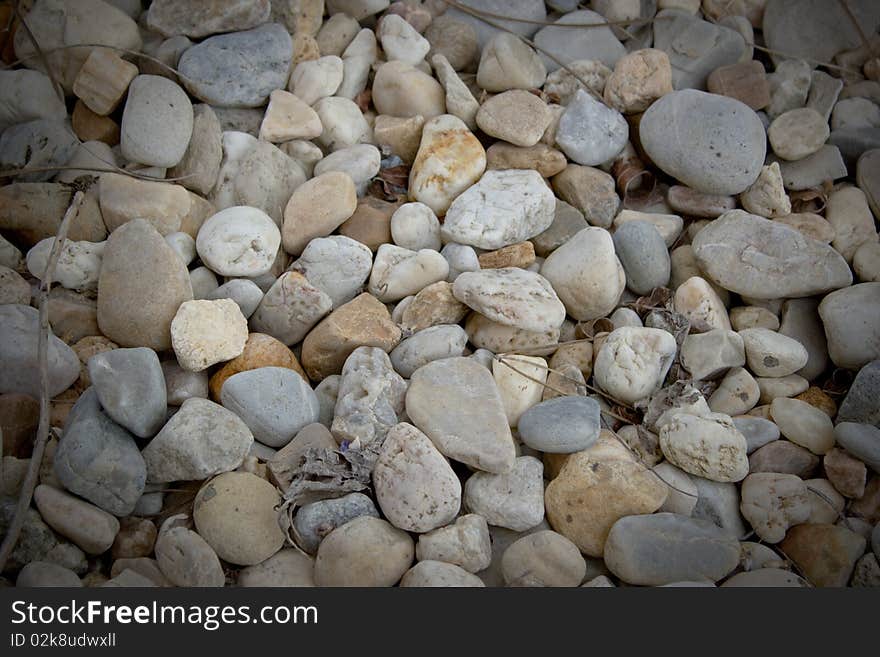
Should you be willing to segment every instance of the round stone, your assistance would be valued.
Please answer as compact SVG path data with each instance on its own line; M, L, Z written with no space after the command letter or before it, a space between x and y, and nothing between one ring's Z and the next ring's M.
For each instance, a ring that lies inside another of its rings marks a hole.
M196 241L196 248L200 257L206 266L219 275L231 277L257 277L269 272L276 258L281 242L281 234L277 225L267 214L257 208L245 206L234 206L221 211L208 218L200 227Z
M626 145L629 133L628 125L621 113L597 100L581 88L576 93L560 118L556 133L556 141L570 159L582 165L595 166L609 161L620 153Z
M785 160L799 160L818 151L827 140L830 133L828 124L824 117L815 110L811 108L804 107L787 111L773 120L768 129L767 134L774 153Z
M168 168L178 164L186 152L193 130L193 107L185 91L176 83L168 78L154 75L139 75L130 84L121 123L120 149L122 154L128 161L153 166Z
M600 425L600 411L598 402L593 398L578 396L566 396L547 400L533 406L519 418L518 429L521 438L526 445L542 452L567 454L587 449L595 442L599 435Z
M574 587L580 585L586 573L586 563L575 544L556 532L544 530L526 536L516 541L505 550L501 558L502 575L507 586L526 587Z
M361 516L333 530L322 542L318 550L315 565L315 581L318 586L363 587L394 586L410 567L414 556L414 542L407 533L378 518L367 516Z
M600 348L594 364L594 375L596 383L604 390L614 397L626 403L632 403L649 396L660 387L668 372L677 351L675 339L670 333L662 329L634 327L622 327L610 333Z

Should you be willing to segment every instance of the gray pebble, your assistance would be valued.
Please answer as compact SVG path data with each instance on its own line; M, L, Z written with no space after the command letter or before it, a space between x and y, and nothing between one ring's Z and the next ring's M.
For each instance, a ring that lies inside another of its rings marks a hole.
M876 472L880 474L880 429L872 425L849 422L843 422L834 427L834 432L837 444L845 449L851 454L862 461Z
M212 300L228 298L233 300L239 307L243 315L247 320L256 310L263 298L264 294L257 284L248 279L232 279L214 289L205 296L205 299Z
M193 108L188 96L178 84L164 77L152 75L139 75L130 84L121 123L120 153L129 161L159 167L172 167L178 164L183 157L192 136L193 124Z
M39 168L66 165L80 145L68 122L48 119L41 119L11 126L0 134L0 168L7 169ZM56 174L52 170L21 175L15 179L19 182L44 182L49 180Z
M880 360L875 360L865 365L861 368L853 381L847 394L839 408L837 418L838 422L856 422L880 426Z
M531 407L520 417L518 426L520 437L526 445L543 452L554 453L571 453L581 451L588 448L597 440L600 429L600 411L598 402L594 398L579 396L565 396L547 400Z
M779 439L780 435L779 428L772 422L763 418L745 415L733 418L733 422L738 431L746 438L748 455L767 444Z
M656 287L666 286L669 281L671 268L670 258L664 239L652 223L641 221L628 221L618 228L613 235L614 247L626 275L626 285L632 291L640 295L647 295Z
M556 141L568 157L579 164L594 166L609 161L621 152L627 142L629 132L628 125L622 114L616 110L595 99L583 89L579 89L560 118L556 134Z
M297 511L294 521L294 535L299 546L310 554L315 554L323 538L334 529L360 516L370 516L378 518L379 514L373 501L363 493L351 493L339 498L316 501L305 505Z
M468 339L467 335L463 328L457 325L436 325L419 331L401 342L390 352L390 358L395 370L404 378L408 378L420 367L434 360L463 355Z

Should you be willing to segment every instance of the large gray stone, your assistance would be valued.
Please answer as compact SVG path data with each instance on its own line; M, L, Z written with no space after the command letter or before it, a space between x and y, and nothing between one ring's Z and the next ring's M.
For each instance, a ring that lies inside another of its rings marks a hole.
M242 108L257 107L265 104L272 90L286 88L293 51L293 43L290 35L281 24L269 23L254 29L211 37L187 50L181 58L178 67L183 76L182 81L190 93L205 102L222 107Z
M221 399L223 406L238 415L250 429L255 439L268 446L279 448L285 445L304 427L317 421L319 414L319 404L316 395L303 378L293 370L281 367L262 367L235 374L227 379L221 389Z
M38 358L39 314L38 309L19 304L2 304L0 308L0 369L0 394L16 392L27 394L35 398L40 398L40 390ZM48 349L48 393L50 398L58 395L72 385L79 376L79 359L72 349L58 338L50 334Z
M492 13L515 19L522 19L530 21L542 21L546 19L546 9L542 0L466 0L460 3L467 7ZM507 20L490 19L492 23L496 23L499 27L494 27L478 17L454 7L449 7L444 16L474 26L481 50L494 35L500 34L502 29L510 30L519 35L529 37L535 33L538 26L532 23Z
M837 417L838 422L856 422L880 426L880 360L875 360L863 366L854 379L846 396L839 407Z
M224 472L230 471L240 466L253 444L253 436L247 426L237 415L221 406L203 398L190 398L185 401L177 412L166 424L143 451L149 482L154 483L163 483L175 481L200 480Z
M591 10L581 10L565 14L553 24L541 28L535 35L534 40L537 46L553 55L554 59L540 52L549 74L561 67L557 60L565 64L578 60L597 60L613 70L616 61L626 54L626 50L608 26L585 28L558 27L561 24L583 23L588 24L601 24L607 22L603 16Z
M843 422L834 427L834 432L837 444L862 461L880 475L880 429L872 425L849 422Z
M166 386L162 369L156 352L148 348L113 349L94 355L88 361L89 376L104 411L115 421L139 437L144 438L154 436L165 422L167 406Z
M571 453L581 451L591 446L598 439L600 428L600 411L598 402L594 398L579 396L563 396L544 401L528 409L519 419L518 426L520 437L525 444L540 451L550 453Z
M691 187L704 193L725 195L742 193L757 179L766 155L766 137L763 125L755 112L746 105L735 99L690 89L670 93L657 100L644 114L639 125L639 132L642 145L648 155L660 169Z
M713 282L730 291L758 299L772 299L810 296L849 286L852 281L852 274L843 257L828 245L806 237L798 231L784 224L734 209L710 223L698 233L692 244L695 257L700 267Z
M101 408L95 388L89 388L81 396L68 415L65 429L54 456L54 472L64 487L114 515L125 516L131 514L144 490L146 479L146 465L137 445L129 432L111 420Z
M621 518L612 527L604 547L604 560L610 571L627 583L654 586L683 581L718 581L732 571L740 561L740 543L710 521L669 513L658 513L651 515L637 515Z
M818 311L823 323L828 343L828 352L833 363L839 367L855 370L880 357L880 282L869 282L854 285L838 290L826 296L819 305Z

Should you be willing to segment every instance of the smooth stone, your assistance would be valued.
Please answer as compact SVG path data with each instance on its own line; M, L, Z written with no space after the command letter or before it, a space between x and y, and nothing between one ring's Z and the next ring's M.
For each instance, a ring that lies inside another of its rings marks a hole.
M621 202L616 192L615 180L612 176L599 169L572 164L569 164L563 171L552 178L553 189L560 198L580 211L590 225L606 228L610 227L617 213Z
M839 367L856 370L880 357L880 283L871 282L858 284L834 292L825 296L818 308L828 342L828 352L833 363Z
M577 545L580 550L591 557L601 557L608 534L615 522L626 516L654 512L662 506L667 497L667 485L635 459L627 448L606 432L593 446L568 458L559 473L547 486L545 497L548 521L554 529Z
M515 20L493 20L499 27L491 25L466 11L455 7L449 7L444 16L467 24L475 30L480 49L484 49L489 41L498 35L510 31L521 36L530 37L536 32L537 26L529 22L523 22ZM510 19L520 19L524 21L544 21L547 16L545 4L537 0L468 0L466 7L477 10L501 15Z
M804 588L810 586L808 582L796 574L788 570L777 568L769 568L765 567L738 573L726 580L721 586L731 588L748 587L771 588Z
M761 328L751 328L738 332L744 343L746 361L750 370L758 376L767 377L782 377L790 375L799 370L807 363L808 355L806 349L796 340L777 332Z
M176 166L184 156L193 131L193 108L185 92L174 82L164 77L151 75L139 75L130 84L121 123L120 152L126 160L151 166L166 167Z
M10 268L0 265L0 305L15 304L29 306L31 301L31 286L18 272ZM50 324L53 323L50 317Z
M826 180L835 180L847 176L847 169L838 146L826 144L815 153L794 162L780 162L780 168L783 178L785 189L791 191L802 191L819 185Z
M419 148L411 169L408 188L410 199L425 204L439 216L444 215L456 198L480 179L486 167L486 153L479 141L462 120L449 114L444 114L426 121L423 128Z
M350 147L363 142L370 141L370 129L358 106L352 100L335 96L320 99L314 105L313 109L317 113L323 127L323 131L317 141L330 152Z
M365 445L373 441L383 441L390 429L397 425L403 414L407 382L394 371L388 354L381 347L357 347L347 358L343 367L337 397L331 431L338 442L349 441Z
M821 455L827 453L835 444L835 432L830 418L822 411L802 400L780 397L773 400L770 409L770 414L783 436L792 442L808 449L815 454Z
M378 518L367 516L360 516L333 530L321 543L318 549L315 565L315 583L319 586L394 586L410 567L414 556L414 542L407 533Z
M412 376L406 398L406 411L412 422L429 437L444 455L479 469L498 474L510 471L514 463L515 451L502 400L491 374L487 369L470 359L458 357L434 361L418 369Z
M100 407L96 391L92 387L83 393L68 415L63 436L54 455L54 473L66 489L86 499L102 509L118 516L125 516L132 512L144 489L147 473L145 462L131 434L111 420Z
M555 204L553 193L545 184L542 177L534 170L487 171L477 183L458 196L449 207L440 233L445 241L466 244L485 249L497 249L529 239L539 234L549 227L554 218Z
M353 214L357 206L357 196L354 182L348 174L334 171L313 178L296 189L288 202L284 212L284 220L282 230L282 242L285 251L295 255L301 254L312 239L329 235Z
M293 352L283 343L267 334L261 333L250 333L241 355L226 363L210 377L210 391L212 400L219 402L223 385L228 378L240 372L253 370L265 367L281 367L289 369L295 372L305 379L306 375Z
M198 532L215 551L220 558L237 565L255 565L274 555L284 545L285 537L279 525L276 507L281 503L281 498L275 487L263 479L247 472L229 472L214 477L200 489L193 502L193 518Z
M425 59L431 47L429 42L401 16L394 14L387 14L378 24L376 34L388 61L399 60L414 66Z
M697 503L691 515L695 518L705 519L711 521L731 536L738 539L746 536L749 532L741 514L740 506L741 500L740 490L737 484L716 482L700 477L692 477L692 482L696 485L698 496Z
M302 100L293 94L283 90L277 89L271 92L268 106L260 127L259 138L275 143L280 143L298 139L312 139L322 135L323 127L320 118L314 110Z
M37 588L48 587L81 588L83 584L78 575L73 571L58 564L41 561L32 561L24 566L19 572L15 581L15 586L19 588Z
M586 562L575 545L562 535L552 531L542 530L518 539L505 550L501 558L501 568L505 585L513 587L572 587L580 585L586 573Z
M800 342L808 352L807 364L796 373L809 380L813 380L826 370L829 359L825 332L818 311L819 300L815 299L790 299L783 303L779 332Z
M412 425L401 423L392 428L387 434L373 472L373 482L378 503L383 513L394 526L407 531L422 533L444 526L453 520L460 508L462 496L461 484L447 461L426 436Z
M233 470L241 465L253 442L253 436L247 426L237 415L221 406L206 399L193 397L184 401L180 408L143 450L143 458L146 463L147 479L152 483L201 480L220 473Z
M520 437L525 444L541 452L563 454L578 452L589 448L599 436L600 422L599 406L595 399L581 396L566 396L544 401L530 408L519 418L518 429Z
M316 238L310 241L296 261L291 265L291 269L299 272L304 275L311 285L325 293L331 300L333 309L353 299L360 290L368 277L372 266L372 255L369 248L353 239L343 236L331 236L324 238Z
M862 282L880 282L880 242L863 242L856 250L853 255L852 264L857 277Z
M785 554L815 587L841 587L846 586L854 569L856 560L864 553L866 542L864 537L846 528L829 524L802 524L791 528L780 545Z
M394 213L391 218L391 232L394 243L398 246L412 250L429 249L440 251L442 244L440 237L440 224L432 209L422 203L416 202L402 204Z
M456 565L468 572L475 573L482 571L489 566L492 560L492 548L488 525L484 517L477 514L466 514L458 517L455 522L420 535L416 547L416 557L418 561L439 561Z
M144 348L116 349L92 356L88 361L89 376L104 411L115 421L139 437L146 438L155 435L165 422L167 399L165 380L157 355L152 349Z
M404 62L398 61L390 61L379 66L373 81L372 99L377 111L382 114L405 118L419 115L429 120L446 112L445 94L444 89L437 80L420 70Z
M176 357L183 368L192 371L201 371L217 363L231 360L242 353L248 334L247 323L237 304L230 299L186 301L180 306L171 325L172 344Z
M742 339L737 333L723 329L714 329L704 333L692 334L685 337L680 349L679 358L683 367L689 371L695 380L704 380L714 378L731 368L741 368L745 363L745 353ZM740 381L732 382L734 390L740 389Z
M583 29L573 29L558 26L568 24L603 24L607 21L601 14L588 10L578 10L566 14L552 23L542 28L535 34L534 41L537 46L553 55L555 59L567 64L577 60L597 60L612 69L617 61L626 54L626 50L614 34L610 26L606 26ZM561 65L542 52L541 56L549 73L556 71Z
M606 316L615 308L625 285L625 276L623 268L616 255L611 234L602 228L589 227L580 231L550 254L541 266L541 274L550 282L569 314L575 319L583 321Z
M476 115L476 123L485 134L518 146L528 147L533 146L539 142L550 122L552 117L545 103L540 99L527 91L518 89L503 92L486 100L480 107Z
M414 294L430 284L446 280L449 268L448 263L439 252L429 249L414 251L389 244L383 244L378 249L367 288L370 293L382 302L393 302Z
M704 193L725 195L741 193L755 181L763 164L766 151L766 140L764 128L754 111L738 100L688 89L667 94L654 103L644 114L639 124L639 136L643 147L648 155L660 169L691 187Z
M51 79L43 72L25 69L0 71L0 124L0 131L4 131L11 126L39 119L64 120L67 115L66 107L53 86Z
M463 356L468 339L466 332L458 325L441 324L422 329L399 343L390 354L390 358L395 370L405 378L409 378L417 369L430 362L450 357Z
M26 394L38 399L41 391L38 361L39 312L33 307L17 304L2 304L0 308L0 332L3 336L0 346L0 373L0 394L13 392ZM48 395L54 398L75 383L79 375L79 359L70 347L50 333L47 353Z
M880 426L880 360L875 360L861 367L839 407L837 417L838 422L856 422Z
M234 206L221 211L207 219L200 228L196 242L196 246L199 256L208 268L220 275L231 277L239 276L254 277L267 273L271 268L281 243L281 234L275 222L264 212L256 208L241 206Z
M844 186L829 194L825 211L825 216L835 235L831 243L834 249L838 251L848 262L852 263L854 255L859 247L866 242L877 243L878 237L873 215L870 208L865 193L857 187Z
M763 418L744 415L746 416L732 417L733 424L741 434L746 438L747 446L747 453L750 454L767 444L779 439L780 435L779 428L771 421Z
M810 296L851 285L852 275L844 259L828 245L808 238L789 226L735 210L723 215L699 232L693 242L693 249L699 265L714 282L731 291L757 299L771 299Z
M456 299L492 321L530 331L541 332L558 328L565 317L565 308L548 281L542 275L513 267L461 273L453 283L453 293Z
M246 567L239 572L236 585L240 587L314 587L314 559L298 550L290 548L284 548L261 563Z
M342 497L312 502L304 505L298 510L294 519L293 531L297 544L309 554L315 554L321 542L330 532L356 518L363 516L379 517L379 512L371 499L362 493L350 493Z
M557 199L553 223L543 232L531 240L537 255L544 258L548 257L552 252L566 243L579 232L588 226L581 212L564 201Z
M539 460L530 456L521 456L515 460L513 468L510 472L498 474L486 472L476 472L469 477L465 484L463 498L464 506L472 513L480 515L491 525L504 527L516 531L525 531L539 524L544 517L543 480L543 466Z
M584 90L578 90L566 108L559 121L556 133L556 142L569 158L578 164L594 166L607 162L617 156L626 145L629 133L628 126L623 116L616 110L596 100Z
M665 241L657 229L651 223L640 221L629 221L618 227L613 236L615 252L624 270L628 288L637 294L648 295L653 288L665 286L669 280L671 268L670 261Z
M691 516L699 500L699 492L696 484L691 476L667 461L663 461L652 468L654 472L662 481L667 488L667 498L658 511Z
M834 433L837 443L876 472L880 474L880 429L868 424L860 424L852 422L840 422L834 429Z
M174 526L166 529L164 525L159 534L155 548L156 559L162 574L176 586L223 587L225 583L225 574L215 551L198 533L182 526Z
M760 401L763 403L771 403L774 399L782 397L786 398L799 396L809 390L809 381L796 374L792 374L784 377L760 377L756 380L759 386L760 392Z
M811 476L819 464L820 459L807 449L786 440L775 440L757 449L749 456L750 472L774 472L794 474L803 478Z
M232 375L226 380L221 391L222 404L243 420L257 441L272 447L281 447L288 443L302 428L317 421L319 409L317 398L312 390L298 373L283 367L263 367Z
M737 63L747 53L745 40L737 31L713 22L703 20L684 11L670 8L661 10L654 19L654 47L667 53L669 57L672 70L672 81L675 89L704 89L710 73L720 67Z
M827 120L815 110L810 108L798 108L787 111L776 117L768 128L768 137L774 153L785 160L791 161L798 160L813 154L825 143L830 135Z
M272 90L285 88L294 49L290 35L284 27L275 23L269 23L255 28L211 37L188 49L180 59L178 66L183 84L191 94L205 102L223 107L242 108L257 107L265 104Z
M452 285L445 280L428 286L408 300L404 300L396 306L393 320L398 323L405 333L411 334L433 326L459 323L469 312L468 308L453 296Z
M767 473L750 474L743 482L741 508L743 514L761 539L770 543L777 543L783 540L789 527L807 522L810 516L811 508L806 484L798 477L789 474Z
M601 388L614 397L628 403L633 403L654 393L662 384L671 365L677 350L675 340L671 334L661 329L632 327L622 327L613 331L608 335L600 348L594 364L594 379Z
M501 92L513 89L529 89L542 87L547 75L546 68L540 56L522 40L511 34L500 31L482 49L477 70L476 82L479 87L490 92Z
M701 416L688 413L677 412L660 428L659 441L662 452L670 462L690 474L721 483L741 481L748 474L749 470L746 439L737 429L729 416L718 413L711 413Z
M322 291L314 286L298 271L288 271L278 277L263 297L250 319L250 326L252 330L270 335L287 345L298 344L318 322L332 310L332 300Z
M34 501L42 517L48 525L60 534L70 540L88 554L99 555L109 550L120 528L120 524L116 517L97 507L56 488L42 484L34 490Z
M342 148L339 148L316 163L313 171L316 176L331 171L336 171L348 174L354 182L359 194L363 195L369 183L379 172L381 165L381 154L377 148L370 144L356 144Z
M485 585L480 578L453 564L436 561L425 560L418 563L405 573L400 583L400 587L416 587L420 588L429 587L484 587Z
M484 353L484 364L491 368L496 385L499 391L509 424L512 428L517 426L519 419L524 412L541 401L546 380L549 372L546 361L538 356L515 356L508 359L494 359Z
M314 60L300 61L294 68L286 88L310 107L322 98L333 96L343 82L343 61L337 55L326 55Z
M605 563L616 576L630 584L655 586L680 581L718 581L731 572L740 560L740 543L711 522L670 513L657 514L628 516L617 521L609 533L604 550Z
M249 280L245 279L232 279L221 285L205 296L205 300L229 299L233 300L239 307L243 316L247 319L253 315L263 298L263 292L256 284Z
M239 0L198 0L183 6L173 0L159 0L152 3L146 14L146 24L150 29L167 37L182 35L198 38L218 33L246 30L265 22L269 19L271 2L267 0L258 0L254 2L243 2Z

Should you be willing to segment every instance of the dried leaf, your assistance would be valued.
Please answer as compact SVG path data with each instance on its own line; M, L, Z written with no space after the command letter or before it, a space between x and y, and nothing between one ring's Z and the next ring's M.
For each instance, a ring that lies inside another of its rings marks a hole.
M653 289L650 295L640 297L633 302L625 304L642 317L651 310L658 309L663 309L672 310L672 299L673 295L672 291L664 287L659 287Z

